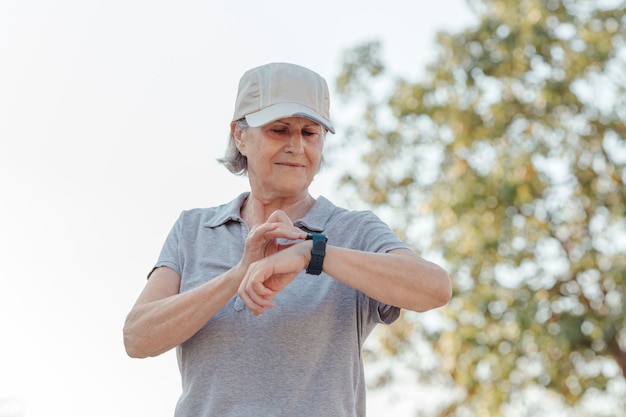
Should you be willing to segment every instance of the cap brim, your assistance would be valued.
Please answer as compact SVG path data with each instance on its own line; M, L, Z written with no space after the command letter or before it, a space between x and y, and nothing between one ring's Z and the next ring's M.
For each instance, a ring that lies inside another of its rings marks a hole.
M309 107L296 103L281 103L269 106L257 112L246 115L245 118L249 126L254 127L259 127L279 119L289 117L304 117L312 120L320 124L330 132L334 134L335 130L331 123Z

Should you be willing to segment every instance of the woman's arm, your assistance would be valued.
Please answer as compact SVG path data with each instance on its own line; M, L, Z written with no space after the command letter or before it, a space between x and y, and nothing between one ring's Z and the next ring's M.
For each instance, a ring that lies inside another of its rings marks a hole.
M439 266L425 260L410 250L406 249L393 250L387 253L371 253L330 246L327 246L323 269L325 273L342 282L361 291L370 297L383 303L410 310L422 312L445 305L451 297L451 281L447 273Z
M161 267L154 270L150 278L126 319L123 332L125 348L129 356L142 358L150 356L156 356L184 342L192 336L235 295L247 269L256 261L284 249L292 244L280 245L278 239L296 240L306 238L306 233L294 226L284 212L276 211L269 217L268 221L253 228L246 239L244 253L239 263L230 270L189 291L180 294L181 276L171 268Z
M190 338L235 294L243 276L239 268L234 268L222 275L217 277L194 289L183 293L179 293L181 278L178 273L167 267L161 267L154 270L149 280L126 319L123 332L125 348L129 356L139 358L160 355Z
M445 305L451 297L451 281L447 273L440 267L423 259L413 252L406 249L393 250L387 253L373 253L331 246L327 246L323 267L324 272L335 279L360 291L372 298L389 305L421 312ZM266 308L273 308L273 297L294 279L296 275L308 265L311 255L312 241L304 241L288 249L253 263L246 273L238 292L245 304L256 314L263 314Z

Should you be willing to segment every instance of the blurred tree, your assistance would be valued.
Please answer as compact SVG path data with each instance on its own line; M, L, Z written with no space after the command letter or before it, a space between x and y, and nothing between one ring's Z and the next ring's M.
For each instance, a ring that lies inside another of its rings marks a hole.
M436 316L405 314L399 324L386 329L379 341L387 352L403 357L427 381L446 385L452 392L439 406L438 416L544 415L544 403L533 402L533 391L579 413L600 397L605 408L587 415L624 416L626 391L626 187L626 2L587 0L475 0L468 3L477 16L477 25L457 34L439 33L437 41L437 56L420 82L392 79L380 57L381 44L374 42L347 51L336 88L341 99L358 105L351 113L356 120L347 131L343 157L360 156L342 180L345 192L382 212L398 233L423 254L442 256L456 286L451 303ZM433 355L424 354L424 345L433 346Z

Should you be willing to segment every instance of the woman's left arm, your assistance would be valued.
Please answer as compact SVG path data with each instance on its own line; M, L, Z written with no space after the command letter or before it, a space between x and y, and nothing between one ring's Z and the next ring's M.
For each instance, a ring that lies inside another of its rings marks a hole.
M410 310L421 312L445 305L451 297L451 281L446 271L437 265L422 258L409 249L398 249L383 253L372 253L331 246L327 246L323 269L326 274L343 283L359 290L370 297L383 303Z
M398 249L383 253L374 253L331 246L327 246L322 270L333 278L364 293L368 296L383 303L410 310L421 312L445 305L451 297L451 281L447 273L440 267L423 259L409 249ZM312 241L305 241L256 262L249 268L241 284L238 292L243 301L256 315L264 313L266 308L273 307L273 297L292 281L310 262Z

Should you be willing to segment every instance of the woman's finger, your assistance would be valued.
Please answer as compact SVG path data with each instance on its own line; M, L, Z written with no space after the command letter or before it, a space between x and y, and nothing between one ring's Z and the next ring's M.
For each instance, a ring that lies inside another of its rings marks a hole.
M276 292L264 285L264 280L271 276L271 271L264 271L263 266L257 262L250 266L241 284L238 292L245 305L256 315L264 313L266 308L274 308L273 299Z

